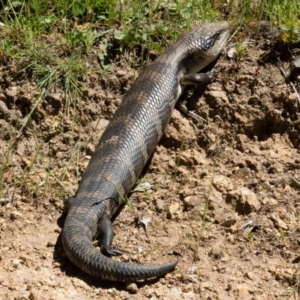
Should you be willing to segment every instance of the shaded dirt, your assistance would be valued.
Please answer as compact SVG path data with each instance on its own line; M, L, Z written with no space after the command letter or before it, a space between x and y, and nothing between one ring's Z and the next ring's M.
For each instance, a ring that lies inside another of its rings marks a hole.
M156 150L148 170L142 181L152 183L152 189L132 194L130 200L137 210L134 212L126 205L114 222L115 238L113 244L125 253L118 260L146 263L171 261L177 255L180 261L175 271L163 278L146 283L126 284L102 282L85 274L73 266L64 255L60 241L60 234L64 220L62 216L64 199L76 191L77 183L91 156L95 145L116 108L137 74L128 58L123 57L108 75L99 75L96 46L87 57L89 72L84 95L73 102L60 91L52 91L40 104L25 127L20 122L34 107L40 92L34 81L16 75L11 63L2 63L0 74L0 154L2 173L0 220L0 299L243 299L297 299L299 287L299 254L300 234L299 217L300 213L299 188L293 179L300 181L300 157L299 146L300 114L296 96L281 74L277 66L268 60L263 62L261 58L269 53L270 45L252 41L238 62L226 58L225 52L217 65L218 77L206 90L196 106L197 113L206 119L207 123L197 122L175 110L167 130ZM149 217L151 221L146 230L138 220ZM290 65L287 59L282 68L288 71ZM204 207L208 196L210 200L206 211ZM65 104L69 100L69 109Z

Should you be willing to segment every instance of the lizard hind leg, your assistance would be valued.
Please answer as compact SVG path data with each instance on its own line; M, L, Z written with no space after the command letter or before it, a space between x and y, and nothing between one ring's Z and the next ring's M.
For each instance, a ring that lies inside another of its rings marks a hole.
M101 246L101 251L104 255L109 256L113 256L120 255L123 253L117 249L112 247L112 243L114 234L113 233L112 224L110 219L108 215L103 215L98 222L98 230L102 239Z

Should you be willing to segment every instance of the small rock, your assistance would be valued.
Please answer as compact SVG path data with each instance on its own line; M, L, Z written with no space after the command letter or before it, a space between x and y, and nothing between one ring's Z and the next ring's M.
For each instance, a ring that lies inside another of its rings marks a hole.
M194 149L188 149L186 150L181 152L180 157L180 163L186 165L190 166L193 165L203 165L207 164L206 158L205 158L203 154L198 151Z
M15 267L17 267L21 262L21 260L19 259L15 259L12 261L12 265Z
M173 201L170 206L169 209L168 213L168 217L171 219L174 219L176 215L178 215L180 211L179 212L180 206L181 205L177 202Z
M213 184L216 189L220 192L225 193L223 192L231 191L233 188L233 186L230 180L226 177L222 175L216 175L214 179L214 180Z
M16 89L13 89L9 90L11 89L6 89L5 93L8 99L11 100L16 100L17 97L19 93Z
M188 270L189 274L196 274L197 272L197 267L195 266L191 266Z
M17 211L12 211L10 215L11 220L14 220L22 218L23 214Z
M42 295L41 294L38 290L34 289L32 289L30 290L29 299L31 300L35 300L42 299Z
M273 222L277 229L281 230L284 229L282 230L287 230L288 228L287 224L283 221L280 218L276 213L272 213L271 215L270 213L270 218Z
M212 143L216 142L216 138L215 134L211 133L213 132L209 132L206 134L208 138L209 138Z
M86 146L86 152L88 155L92 155L94 153L95 149L95 145L92 143L88 143Z
M165 291L163 287L161 286L160 286L156 288L155 291L155 295L159 298L164 297L165 293Z
M91 289L91 287L86 283L82 280L79 279L75 277L74 276L71 280L73 284L76 289L79 288L81 288L85 290L90 291Z
M108 126L109 122L109 121L105 119L102 119L95 121L91 123L91 128L93 128L94 132L94 139L95 141L99 140L107 126Z
M247 135L242 134L238 134L238 141L242 143L248 143L250 141Z
M227 227L228 228L235 224L236 222L236 220L232 218L228 219L224 221L223 221L219 224L223 227Z
M187 293L193 291L193 284L191 283L187 283L189 284L184 285L182 289L182 292Z
M0 101L0 116L3 118L8 117L12 114L11 113L7 107L5 103L6 102Z
M262 202L264 205L268 205L267 204L274 206L272 205L277 205L278 203L278 201L273 198L269 198L267 197L263 199Z
M61 104L62 100L62 95L63 97L62 93L51 93L53 94L48 94L46 98L47 101L57 104Z
M46 246L49 247L55 247L55 243L49 241Z
M226 206L225 202L223 198L222 193L213 188L211 192L209 197L210 199L209 205L209 209L213 211L215 221L218 223L222 222L224 219L224 210Z
M234 115L236 120L240 123L244 124L248 123L248 119L247 117L242 115L237 112L235 112Z
M122 257L122 259L126 262L130 261L129 260L129 256L127 254L123 254Z
M61 266L62 265L58 262L54 262L53 265L54 268L60 268Z
M195 206L199 205L199 197L197 196L189 196L185 197L183 201L185 210L188 211L195 207Z
M253 75L243 74L244 75L240 75L238 79L240 83L241 82L252 82L253 80Z
M230 234L227 236L227 240L233 244L234 244L236 239L234 234Z
M282 164L278 163L273 164L269 169L268 172L273 174L282 173L284 172L284 168Z
M28 292L25 293L19 297L18 298L14 298L14 299L19 300L29 300L30 298L29 297L30 293Z
M242 286L238 286L237 289L237 295L238 295L237 299L242 300L250 300L251 298L249 292L249 291L246 287Z
M242 134L238 134L237 137L237 149L243 152L247 152L246 151L249 147L249 139L246 135Z
M248 167L256 172L259 172L261 169L261 164L255 159L249 158L248 157L245 161Z
M244 215L245 214L249 214L251 213L259 210L261 206L259 201L255 193L248 189L248 188L243 187L238 190L239 195L239 199L237 201L236 211L240 214Z
M129 74L128 70L122 69L118 69L116 73L117 76L119 77L123 77L128 75Z
M139 290L137 284L135 283L130 283L126 285L126 290L130 292L131 293L132 293L136 294L138 291Z
M272 278L272 277L269 272L265 272L261 277L262 279L266 281L270 281Z
M210 282L201 282L200 285L200 291L203 292L207 289L208 289L212 286Z
M246 273L246 277L252 280L256 279L255 278L255 277L254 273L253 273L249 271L249 272Z
M155 204L156 209L158 212L162 212L164 210L165 206L165 201L161 200L162 199L157 199L155 203L156 205Z
M209 91L207 96L210 98L217 99L223 100L221 101L224 103L229 103L228 97L227 96L225 92L221 91Z
M132 254L130 257L131 261L133 261L137 262L139 258L140 257L136 254Z
M116 288L109 288L107 291L107 293L113 296L114 298L115 299L118 294L118 292ZM129 297L128 299L130 299Z
M238 206L237 211L242 210L240 211L245 214L249 213L248 214L252 212L257 211L260 209L260 204L255 193L254 193L250 190L246 188L241 188L241 195L240 202L238 202Z

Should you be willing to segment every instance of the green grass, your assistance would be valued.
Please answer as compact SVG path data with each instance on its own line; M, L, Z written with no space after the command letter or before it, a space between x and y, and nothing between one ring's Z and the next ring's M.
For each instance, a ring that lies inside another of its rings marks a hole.
M1 22L5 23L6 38L2 45L5 55L20 57L26 51L35 49L37 45L43 47L43 37L53 33L57 35L56 43L65 47L66 52L77 54L87 53L97 40L109 39L107 45L121 51L127 48L141 47L142 53L146 48L149 53L161 51L168 41L176 38L181 32L186 30L196 23L228 18L235 24L243 25L249 22L256 23L260 20L270 20L273 25L286 31L291 30L293 40L298 36L297 31L299 27L298 12L300 8L299 1L294 0L283 2L278 0L253 2L249 0L241 1L232 0L226 5L221 1L206 0L172 1L168 0L146 1L137 0L133 1L124 1L124 5L120 5L121 1L111 0L90 0L83 1L71 0L67 1L61 0L47 1L31 0L27 1L7 1L5 6L1 0L3 10L0 14Z
M231 0L227 4L219 0L194 0L178 1L162 0L150 1L88 0L84 1L72 0L54 0L50 2L45 0L14 1L10 0L6 1L0 0L0 21L3 25L1 29L0 60L9 59L16 59L23 67L17 71L25 70L40 79L40 84L49 88L58 85L68 89L72 88L80 90L82 81L86 73L86 68L83 61L85 56L95 44L99 45L99 69L108 68L113 61L114 54L126 51L138 50L141 58L141 65L148 61L151 54L160 52L172 40L176 39L180 33L187 30L195 24L220 19L228 19L234 24L245 28L249 26L255 27L260 20L269 20L274 27L279 29L281 39L285 42L299 42L299 26L298 13L300 9L300 2L296 0L283 2L278 0L264 0L255 2L250 0L240 1Z

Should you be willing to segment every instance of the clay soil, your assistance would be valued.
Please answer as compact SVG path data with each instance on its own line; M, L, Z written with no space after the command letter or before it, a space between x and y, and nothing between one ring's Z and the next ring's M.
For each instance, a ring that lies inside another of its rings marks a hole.
M152 188L133 193L130 198L130 205L126 205L113 222L115 232L114 245L125 254L115 259L127 262L157 263L170 261L178 257L179 261L175 271L160 279L128 284L102 281L85 274L70 263L63 251L60 238L64 220L64 200L75 193L81 176L106 125L138 73L131 56L118 57L108 73L99 73L100 67L97 61L97 44L85 59L88 69L83 95L71 98L59 89L52 91L33 110L41 92L35 80L23 72L17 73L13 61L2 62L0 75L0 154L2 173L0 219L0 299L54 299L237 299L245 300L284 299L297 299L299 290L300 197L300 118L299 105L296 95L279 70L277 59L282 59L280 64L289 74L291 57L288 48L273 45L264 38L247 39L245 50L237 59L229 59L228 54L234 43L228 45L216 66L219 75L205 90L192 109L207 121L197 121L175 109L165 134L157 147L150 164L140 182L150 184ZM31 110L30 119L23 128L24 119Z

